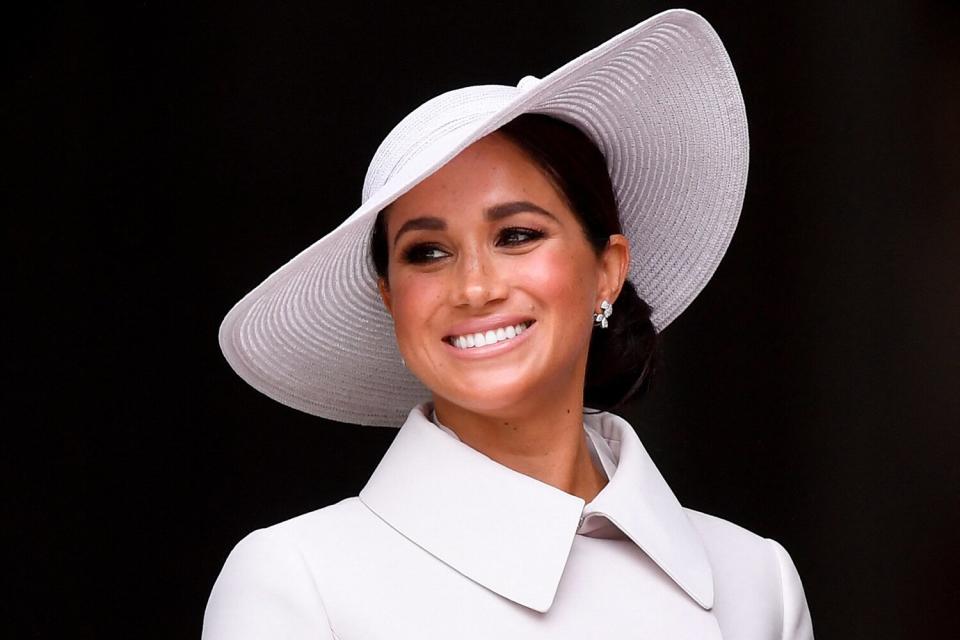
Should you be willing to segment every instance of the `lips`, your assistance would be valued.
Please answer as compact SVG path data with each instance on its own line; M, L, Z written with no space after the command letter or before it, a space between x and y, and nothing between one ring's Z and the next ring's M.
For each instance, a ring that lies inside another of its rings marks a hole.
M477 348L515 339L533 324L534 320L527 320L512 324L505 324L478 331L470 331L457 335L450 335L443 339L456 348L464 350Z

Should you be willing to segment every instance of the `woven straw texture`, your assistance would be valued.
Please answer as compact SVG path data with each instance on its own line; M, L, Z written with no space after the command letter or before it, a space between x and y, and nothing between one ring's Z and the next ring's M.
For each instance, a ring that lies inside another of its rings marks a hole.
M700 15L681 9L656 15L577 58L540 80L527 75L517 86L488 85L463 88L432 98L404 118L384 140L368 168L360 207L339 226L284 265L233 307L220 326L220 345L231 367L253 387L285 405L332 420L365 425L400 426L412 406L429 397L429 392L403 367L395 341L392 321L379 298L368 245L375 214L469 145L524 112L544 113L574 123L592 138L607 159L632 257L629 276L640 294L653 308L653 323L662 330L695 298L715 271L737 225L747 179L748 137L745 110L735 72L718 36Z

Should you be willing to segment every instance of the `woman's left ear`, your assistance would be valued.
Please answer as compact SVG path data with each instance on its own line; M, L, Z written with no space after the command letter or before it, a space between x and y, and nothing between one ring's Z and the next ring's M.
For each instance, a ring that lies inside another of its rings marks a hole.
M605 299L613 303L618 296L628 273L630 254L629 242L624 234L612 234L600 257L600 278L598 286L599 301Z

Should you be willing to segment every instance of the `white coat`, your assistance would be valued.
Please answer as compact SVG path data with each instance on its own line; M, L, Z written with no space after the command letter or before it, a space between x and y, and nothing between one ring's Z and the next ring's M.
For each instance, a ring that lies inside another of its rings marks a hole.
M415 407L360 495L248 535L234 548L213 588L204 618L203 640L303 639L377 640L381 639L608 638L719 640L806 640L814 637L800 577L784 547L724 520L681 507L628 423L611 413L585 415L585 431L610 481L591 503L505 467L466 445L429 419L430 404Z

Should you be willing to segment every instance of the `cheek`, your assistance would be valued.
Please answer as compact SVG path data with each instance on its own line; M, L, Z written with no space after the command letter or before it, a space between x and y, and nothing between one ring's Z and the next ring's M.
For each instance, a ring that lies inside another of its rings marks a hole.
M592 256L586 256L560 248L537 252L517 270L518 277L523 280L525 286L543 305L545 310L569 318L575 318L581 315L588 317L592 309L592 301L595 294L595 283L591 281Z
M398 340L401 351L410 346L409 343L418 337L425 335L423 328L433 315L431 312L443 295L444 286L440 278L436 278L417 276L400 277L392 285L393 315Z

